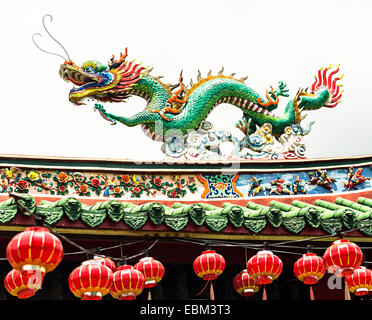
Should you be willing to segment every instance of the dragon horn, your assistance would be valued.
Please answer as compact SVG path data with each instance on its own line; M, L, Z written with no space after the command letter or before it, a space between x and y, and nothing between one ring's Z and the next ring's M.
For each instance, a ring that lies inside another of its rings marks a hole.
M197 79L199 81L202 79L200 70L198 68L198 72Z
M144 73L146 74L150 74L151 71L152 73L153 67L147 66L145 69Z

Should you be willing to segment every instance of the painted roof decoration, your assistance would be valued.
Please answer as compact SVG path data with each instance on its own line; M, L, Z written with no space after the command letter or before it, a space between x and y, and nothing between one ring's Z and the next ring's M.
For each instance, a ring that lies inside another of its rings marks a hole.
M0 223L8 225L32 224L34 220L26 218L32 212L43 218L46 223L52 226L80 229L125 230L152 232L216 233L230 235L281 234L326 234L333 235L343 230L359 229L359 236L372 236L372 172L371 167L372 159L363 157L354 160L355 167L349 164L350 159L334 159L312 162L312 166L305 162L298 163L294 169L291 162L281 161L281 169L251 169L243 166L238 171L222 173L211 166L209 170L194 165L175 168L156 164L150 168L138 168L138 164L128 163L126 168L120 168L121 161L108 167L110 162L99 160L93 163L87 160L81 160L76 164L74 159L15 158L0 157ZM321 162L322 168L316 167Z

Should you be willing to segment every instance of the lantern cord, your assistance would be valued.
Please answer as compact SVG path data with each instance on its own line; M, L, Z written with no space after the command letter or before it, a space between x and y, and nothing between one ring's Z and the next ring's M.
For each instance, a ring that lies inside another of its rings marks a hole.
M286 244L302 242L310 241L327 238L330 238L338 235L336 233L332 233L334 234L321 236L311 238L307 238L294 240L286 241L273 244L267 244L270 246L275 246L286 245Z
M145 242L145 240L140 240L136 241L130 242L120 244L120 245L113 246L104 248L100 248L100 251L106 251L118 248L120 247L120 248L131 245L143 242ZM86 254L86 250L82 250L84 251L80 251L74 252L64 253L65 256L72 255Z
M304 253L293 252L278 250L274 249L270 249L270 251L278 253L289 254L297 255L302 256L303 254Z
M121 240L121 243L119 245L103 248L101 248L101 251L106 251L118 248L122 248L126 246L135 244L143 242L145 242L145 240L138 240L136 241L124 243L123 244Z
M126 256L126 260L128 260L136 258L140 256L142 256L148 252L148 251L152 249L159 240L160 239L156 239L148 248L142 250L137 254L127 257ZM118 260L118 258L112 258L110 259L117 260ZM119 259L121 259L120 257Z
M204 291L207 287L210 281L210 279L208 279L205 285L202 290L198 293L197 292L197 296L198 296L204 292Z
M225 247L223 246L230 247L242 247L246 249L261 250L262 250L262 245L257 245L260 247L248 245L245 243L228 243L217 241L215 241L213 245L216 246L220 246ZM200 245L205 245L205 242L198 242L184 239L172 238L174 240L184 242L192 243ZM284 251L280 250L272 249L271 251L280 253L284 253L301 255L304 253L300 253ZM305 247L301 248L304 249L305 249Z
M187 239L175 238L171 238L171 240L179 241L180 242L184 242L200 245L205 245L205 242L201 240L199 241L195 240L197 239L191 240Z
M90 251L84 248L72 241L68 238L55 231L47 226L44 226L47 228L54 234L62 239L71 245L76 247L85 253L88 254L90 253Z
M120 240L120 257L122 260L123 256L123 242L121 238Z
M262 244L253 245L240 242L222 242L217 240L213 242L213 246L224 247L242 247L247 249L258 250L262 250L263 246ZM272 244L267 243L267 246L273 247L277 246L280 249L281 247L285 248L298 249L302 250L302 252L293 252L280 250L276 249L269 249L272 251L278 253L290 254L302 256L304 254L303 251L307 251L307 247L303 246L292 246L278 245L274 243ZM171 240L190 243L204 246L207 243L212 244L208 241L199 240L195 239L193 240L177 238L171 238ZM323 250L328 247L312 247L312 250ZM305 242L310 239L304 239ZM367 249L372 249L372 247L368 247ZM327 238L331 236L327 236L323 238ZM298 239L293 241L299 241ZM317 239L321 237L316 237ZM365 262L368 263L370 262Z
M156 239L146 250L147 251L151 250L159 240L160 239Z
M190 243L204 246L207 244L211 246L216 246L235 247L242 247L254 249L258 249L257 246L259 247L263 246L260 244L256 244L258 245L252 244L247 245L246 243L234 243L217 241L213 241L213 243L212 243L209 241L199 240L198 242L196 239L192 240L179 238L171 238L171 240Z

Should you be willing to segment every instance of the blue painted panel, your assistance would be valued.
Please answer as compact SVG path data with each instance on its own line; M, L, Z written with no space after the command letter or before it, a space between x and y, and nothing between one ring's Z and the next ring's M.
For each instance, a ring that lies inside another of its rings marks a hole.
M304 180L304 189L307 194L318 194L331 193L327 188L317 185L311 185L307 183L310 179L309 173L312 171L309 171L269 173L243 174L239 174L239 178L236 182L237 189L247 198L253 176L259 179L262 179L260 185L264 187L264 190L260 190L255 196L262 196L269 195L271 186L270 182L279 178L286 181L288 189L293 193L293 183L297 176L298 176L300 180ZM336 181L330 184L334 192L345 192L347 189L344 184L348 182L348 176L349 168L343 168L341 169L327 169L327 176L336 179ZM367 189L368 188L372 188L372 171L370 166L363 166L362 169L361 175L371 179L356 185L357 190ZM360 167L353 168L353 174L359 168ZM280 195L285 195L287 194L281 191ZM270 195L277 195L275 192ZM351 187L350 191L355 190ZM311 172L317 172L315 170Z

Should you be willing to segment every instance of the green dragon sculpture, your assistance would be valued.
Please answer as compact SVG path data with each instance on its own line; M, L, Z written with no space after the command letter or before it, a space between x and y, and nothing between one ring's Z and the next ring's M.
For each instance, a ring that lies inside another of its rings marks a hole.
M266 91L266 99L245 84L246 78L238 79L231 75L224 75L222 70L215 76L210 71L206 77L202 77L199 70L198 81L194 84L192 80L189 88L183 82L182 71L178 83L173 85L163 83L160 78L150 75L151 70L131 61L126 61L127 53L127 48L117 61L113 55L107 66L91 59L79 67L69 59L60 66L59 74L64 80L69 81L76 86L69 92L69 100L76 105L82 105L85 98L92 98L101 102L122 102L132 95L144 98L147 102L146 109L131 117L125 117L106 112L101 104L95 104L95 107L105 119L115 124L119 122L128 126L134 126L141 125L147 135L155 140L163 140L169 130L179 130L184 134L191 130L197 129L215 107L223 103L231 104L242 110L244 121L237 125L247 135L255 131L256 127L269 123L272 127L272 135L278 137L284 133L286 127L300 123L303 118L302 111L315 110L324 107L332 108L337 106L342 95L341 85L336 82L343 77L335 77L339 67L327 74L331 67L320 69L310 89L301 89L296 93L295 97L288 102L281 117L271 112L278 107L280 96L289 97L285 84L281 82L276 90Z

